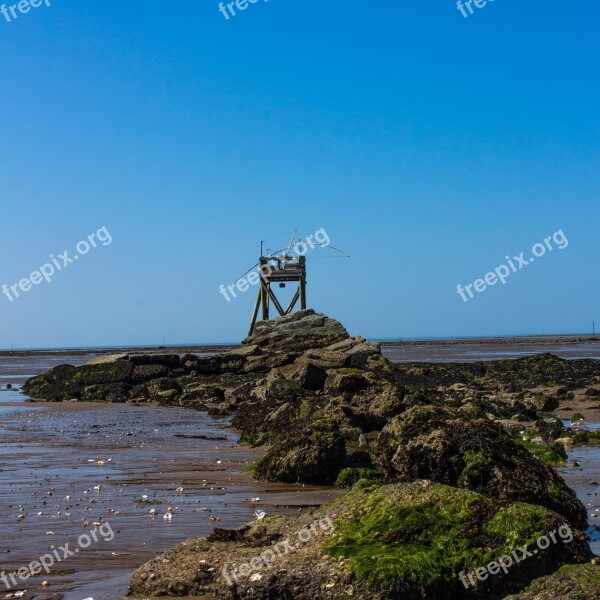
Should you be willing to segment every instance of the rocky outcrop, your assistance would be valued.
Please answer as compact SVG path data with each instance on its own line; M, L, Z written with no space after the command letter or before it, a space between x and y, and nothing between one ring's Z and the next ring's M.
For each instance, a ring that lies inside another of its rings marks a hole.
M506 506L479 494L425 481L377 487L360 481L348 495L300 517L269 517L232 531L216 530L210 537L186 542L142 566L131 578L130 593L157 596L208 596L233 600L239 598L291 598L298 600L361 598L367 600L381 600L394 598L443 600L501 598L508 589L519 589L538 577L552 572L565 562L587 562L591 556L585 539L579 534L559 536L557 531L563 524L562 517L542 508L516 502ZM506 576L502 570L481 582L476 576L471 586L468 574L510 555L515 546L535 548L538 537L552 533L558 542L512 566ZM460 582L461 572L469 588Z
M186 544L141 569L132 580L132 590L144 594L215 594L220 598L242 598L252 594L258 598L339 598L353 596L381 600L389 598L492 598L521 589L539 575L548 574L562 564L583 560L589 555L579 530L585 529L586 510L549 464L565 458L564 449L553 442L565 435L561 421L545 413L575 390L595 390L600 381L599 361L563 361L550 355L472 364L392 364L382 356L378 344L350 335L339 322L309 310L261 324L239 348L215 356L115 354L76 368L65 364L27 382L24 391L37 399L148 403L190 407L216 416L232 414L231 424L241 432L241 442L270 446L254 466L254 475L261 480L350 486L362 477L378 483L373 488L361 483L336 509L337 529L332 538L307 545L293 557L285 557L279 567L227 584L218 578L216 558L231 555L243 561L257 548L267 548L304 520L273 520ZM574 545L553 547L510 574L512 579L496 578L467 590L457 582L456 573L521 541L540 531L568 523L578 540Z
M305 310L271 321L264 321L257 324L252 335L243 341L242 345L246 347L258 347L274 352L298 353L311 349L322 348L350 339L349 334L339 322L322 314L318 314L311 310Z
M254 470L256 476L267 481L302 482L317 484L333 484L342 466L346 455L345 442L336 422L330 419L321 419L304 424L296 423L294 429L288 431L282 441L269 450L258 462Z
M424 388L447 387L457 383L473 387L483 386L493 389L511 393L518 393L528 389L544 387L553 388L557 387L567 391L600 383L600 362L592 359L566 360L551 354L541 354L514 360L498 360L473 363L405 363L398 366L398 377L400 382L416 387Z

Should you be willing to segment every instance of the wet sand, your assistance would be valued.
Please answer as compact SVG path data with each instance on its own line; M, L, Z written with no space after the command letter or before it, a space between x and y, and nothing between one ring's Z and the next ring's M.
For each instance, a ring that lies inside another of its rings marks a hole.
M79 536L90 533L100 523L99 531L114 531L114 539L97 534L98 542L57 564L46 574L36 575L8 591L0 580L0 599L17 590L27 590L23 598L78 600L118 600L125 594L132 571L159 553L187 539L208 535L215 527L234 528L254 519L257 508L271 514L292 514L327 501L344 492L328 488L256 483L244 469L266 451L237 445L238 434L228 428L229 418L216 418L188 409L112 404L32 402L18 390L27 379L61 364L81 365L102 353L98 352L42 352L26 353L0 353L0 571L11 573L68 542L71 551L77 548ZM213 347L198 347L197 351L212 353ZM163 519L170 507L172 519ZM151 508L158 511L156 518L150 515ZM6 390L7 383L18 389Z
M542 336L538 337L464 339L444 340L402 341L395 342L391 341L381 342L383 355L393 362L472 362L488 360L500 360L518 358L543 353L551 353L566 359L589 358L600 359L600 338L589 336Z
M600 446L582 446L568 449L568 460L565 465L556 469L570 487L576 491L578 497L583 503L587 510L589 527L587 532L590 539L590 547L595 554L600 555L600 518L590 516L593 514L600 515Z
M154 556L184 540L208 535L215 526L233 528L252 520L257 508L270 514L293 513L329 500L341 492L327 488L255 483L243 469L264 453L264 449L252 449L237 445L237 434L227 429L228 419L214 419L201 412L171 408L65 403L28 405L3 405L0 434L0 504L2 511L0 522L0 551L2 570L12 572L67 542L71 550L77 547L78 537L94 528L94 523L104 524L105 537L97 534L98 542L53 567L50 573L33 577L16 589L27 589L26 599L41 591L44 579L50 583L45 592L60 593L65 600L81 600L90 596L97 600L116 600L125 593L131 571ZM169 508L173 510L171 520L163 519ZM150 508L160 511L155 518L149 514ZM114 532L114 540L108 541L110 529Z

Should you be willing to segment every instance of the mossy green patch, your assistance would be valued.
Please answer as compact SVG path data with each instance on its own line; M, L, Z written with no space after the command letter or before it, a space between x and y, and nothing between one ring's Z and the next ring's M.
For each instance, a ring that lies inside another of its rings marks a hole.
M243 468L242 467L242 472L245 472L252 473L255 469L260 459L256 460L258 461L255 461Z
M561 486L555 483L550 483L547 488L550 495L554 497L555 498L560 499L563 497L565 490L565 485Z
M482 528L484 533L490 535L498 535L503 539L504 543L510 546L514 546L524 540L536 539L542 535L545 529L545 525L548 521L548 510L542 507L519 502L515 502L509 506L501 508Z
M363 373L364 372L360 369L356 368L340 368L336 370L336 373L344 375L362 375Z
M589 563L584 565L566 565L560 568L557 572L558 574L569 575L576 581L586 587L588 587L596 593L596 598L600 597L600 565Z
M600 600L600 566L590 563L586 564L572 564L564 565L552 574L535 580L530 587L516 595L507 596L504 600L531 600L553 598L559 598L563 600Z
M297 419L306 419L310 417L317 419L321 417L322 411L318 410L315 405L315 402L313 398L304 398L301 402L298 412L296 416Z
M322 543L324 551L332 557L343 559L345 567L360 581L375 589L396 590L405 585L424 587L443 581L450 581L462 570L477 568L507 553L512 545L532 542L552 519L552 513L544 508L521 503L516 503L504 508L491 499L470 491L427 482L416 482L412 484L377 486L367 484L354 489L344 498L338 499L328 511L335 510L336 503L343 506L340 516L335 520L335 533Z
M572 436L574 441L574 445L580 445L584 444L595 445L600 444L600 431L580 431Z
M351 468L345 468L341 470L336 481L335 485L340 488L351 488L358 480L363 479L379 483L383 483L384 478L382 473L373 467L355 467Z
M530 441L526 441L519 438L515 438L514 442L523 447L533 454L538 459L551 465L556 465L564 463L567 459L567 454L563 446L557 445L549 446L544 444L540 444Z
M463 475L465 475L470 478L475 478L480 476L488 470L494 461L490 456L487 456L480 452L471 451L467 451L461 456L464 463Z

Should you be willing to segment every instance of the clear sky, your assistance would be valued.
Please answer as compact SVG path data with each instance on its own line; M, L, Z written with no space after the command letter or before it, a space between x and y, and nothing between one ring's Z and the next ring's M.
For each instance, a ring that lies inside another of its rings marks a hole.
M50 260L104 226L113 238L11 302L0 294L0 348L144 344L238 341L245 335L255 298L254 288L228 304L218 290L233 281L258 259L259 241L298 228L303 238L323 227L333 243L352 256L347 260L325 250L308 251L309 306L341 320L351 333L374 338L581 332L600 322L600 281L598 275L600 196L600 5L598 1L494 0L464 19L454 0L417 1L262 0L226 21L214 0L171 2L53 0L9 21L0 14L0 284L16 284ZM465 303L457 291L521 252L531 257L531 247L562 228L569 247L556 249ZM287 233L267 245L287 244Z

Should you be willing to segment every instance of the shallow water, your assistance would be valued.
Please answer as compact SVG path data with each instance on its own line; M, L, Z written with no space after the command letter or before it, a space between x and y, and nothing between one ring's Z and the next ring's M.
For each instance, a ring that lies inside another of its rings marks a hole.
M237 434L227 429L228 418L213 419L204 413L180 408L138 407L123 404L29 403L23 395L2 390L0 406L0 571L13 572L66 543L74 554L51 567L50 573L32 577L10 590L27 589L26 599L41 591L44 579L51 584L44 591L71 600L92 597L96 600L115 600L123 597L132 571L152 557L186 539L208 535L215 526L233 528L255 519L254 512L259 508L270 514L295 513L309 506L316 506L340 493L328 488L259 484L241 470L265 451L237 446ZM47 359L33 364L16 363L23 374L45 372L50 363ZM78 538L97 529L95 541L86 550L78 547ZM57 364L85 362L90 357L61 358ZM20 373L15 373L10 382L21 384ZM172 520L164 520L168 508L172 508ZM4 596L6 585L0 581L0 597ZM149 509L159 510L158 517L151 517ZM2 374L7 375L7 366L4 361Z
M79 366L96 357L95 353L81 355L67 356L61 354L54 356L50 354L46 355L33 355L9 356L0 354L0 411L2 402L23 402L26 398L17 390L7 390L6 385L10 384L14 387L20 388L30 378L45 372L57 366L64 364L71 364L75 366Z
M382 347L382 354L392 362L474 362L481 361L515 359L542 353L551 353L566 359L576 359L587 358L600 360L600 342L584 342L564 343L559 341L553 342L543 342L541 339L540 343L531 342L505 341L501 343L471 342L463 342L459 343L450 341L433 344L429 343L416 343L387 346L383 342Z
M587 532L591 539L590 545L594 553L600 555L600 517L592 518L591 514L600 514L600 446L581 446L568 451L568 460L566 465L557 469L569 486L575 490L579 499L583 502L588 512L588 522L590 526ZM574 461L580 466L573 466Z

